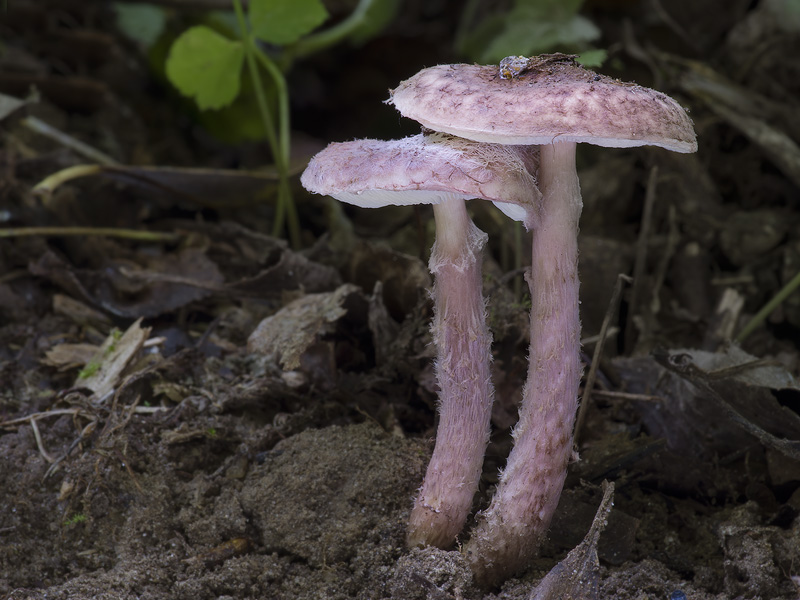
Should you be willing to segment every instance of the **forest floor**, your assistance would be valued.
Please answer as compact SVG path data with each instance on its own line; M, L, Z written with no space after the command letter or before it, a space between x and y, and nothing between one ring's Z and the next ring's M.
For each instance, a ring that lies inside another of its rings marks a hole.
M459 550L408 550L405 526L436 437L436 399L427 259L433 232L428 211L408 206L362 212L307 193L291 178L301 224L300 248L272 235L275 175L254 169L270 160L259 143L221 143L204 131L113 25L113 15L70 0L13 5L3 25L0 93L25 98L29 83L41 90L39 101L0 110L0 599L50 599L521 600L587 534L607 481L615 482L615 504L599 544L598 587L581 598L701 600L800 599L800 300L792 295L740 344L730 342L752 315L796 275L800 264L800 130L790 116L800 114L800 54L800 21L785 16L782 2L664 2L674 18L635 2L587 2L587 10L612 52L603 72L664 90L690 109L701 147L696 155L675 155L659 149L580 149L579 172L585 202L579 247L585 371L620 273L635 275L616 310L562 499L541 555L528 569L496 590L479 590ZM459 4L409 2L408 11L362 48L342 48L298 66L291 77L296 174L326 143L362 137L399 137L415 129L382 103L388 89L423 66L459 59L441 42ZM495 401L492 436L474 512L486 506L512 443L510 434L527 371L529 300L515 252L527 236L492 208L472 203L473 218L489 235L483 287L493 336ZM35 184L71 166L93 162L84 149L38 127L41 122L116 159L116 166L40 191ZM419 42L405 48L411 30Z

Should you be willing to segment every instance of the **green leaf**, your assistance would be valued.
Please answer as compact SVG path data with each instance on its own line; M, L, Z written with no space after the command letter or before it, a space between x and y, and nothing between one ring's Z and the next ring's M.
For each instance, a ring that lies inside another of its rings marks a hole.
M504 13L488 13L468 31L461 36L459 50L479 62L494 63L509 55L531 55L557 51L567 52L586 48L586 43L599 37L600 32L593 23L578 13L585 0L515 0L510 10Z
M117 26L121 32L129 38L142 44L146 49L153 45L164 30L166 23L166 14L164 8L148 4L134 4L123 2L115 2L114 6Z
M577 62L588 68L593 68L600 67L606 60L608 56L607 51L603 49L593 49L582 52L577 58Z
M203 128L216 138L226 143L237 144L243 141L257 141L264 140L266 136L263 122L247 71L245 70L242 80L242 91L233 103L218 110L204 112L198 115L198 121ZM270 79L263 79L271 109L275 110L274 90L270 85Z
M479 62L485 62L482 57L486 49L491 43L505 28L506 15L494 14L489 15L484 18L470 30L465 30L457 40L457 51L467 57L472 61Z
M559 27L559 38L558 43L568 45L573 47L583 43L593 41L599 38L601 33L598 27L588 19L580 15L577 15Z
M769 12L772 13L771 17L777 21L780 25L781 30L788 33L797 33L800 29L800 0L774 0L765 3Z
M578 13L584 1L585 0L516 0L515 5L508 14L509 22L521 18L529 20L542 20L550 22L563 21L568 20Z
M251 0L249 14L250 22L254 36L266 42L278 45L284 45L291 44L323 23L330 16L320 0Z
M166 64L166 73L168 78L183 95L194 98L201 109L214 109L229 105L237 96L240 89L241 72L244 56L244 48L240 42L227 39L206 26L196 26L187 30L172 45Z
M496 36L481 57L484 62L495 63L508 55L523 55L527 56L575 47L598 38L601 32L591 21L579 15L570 16L563 20L537 20L520 16L516 19L509 19L503 32Z

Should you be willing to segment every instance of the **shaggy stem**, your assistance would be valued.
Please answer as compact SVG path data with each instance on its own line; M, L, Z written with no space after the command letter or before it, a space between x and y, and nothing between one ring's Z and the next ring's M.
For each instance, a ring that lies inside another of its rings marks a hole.
M577 230L582 205L575 165L575 143L561 142L541 147L539 182L543 205L540 221L533 233L531 270L528 276L532 302L530 359L528 377L524 390L519 421L513 433L515 443L489 508L483 515L465 550L478 582L483 585L496 584L527 565L537 551L558 503L572 449L572 435L581 371L579 352L580 325L578 309Z
M481 474L484 454L489 438L493 390L490 373L491 337L486 324L485 305L481 291L481 253L488 237L474 225L467 214L464 199L451 197L434 206L436 225L436 240L430 260L430 269L436 279L433 294L435 311L432 330L437 349L436 372L439 385L439 422L435 448L424 480L410 517L408 541L410 546L429 545L445 548L453 545L469 514Z

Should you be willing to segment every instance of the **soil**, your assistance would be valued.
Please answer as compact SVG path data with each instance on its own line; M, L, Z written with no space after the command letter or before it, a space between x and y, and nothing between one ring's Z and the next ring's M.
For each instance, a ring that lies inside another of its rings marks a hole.
M539 559L497 589L479 590L459 549L407 549L404 529L435 440L436 400L426 260L433 234L428 210L403 206L363 212L303 192L296 177L308 157L331 140L399 137L415 129L382 103L386 90L425 65L462 60L451 40L463 8L459 2L409 2L386 28L359 47L346 44L298 63L289 74L296 155L292 189L300 216L302 242L296 247L271 234L277 186L255 168L271 161L261 143L215 139L212 125L173 93L160 75L157 49L147 56L117 29L110 7L65 0L13 3L1 28L6 48L0 62L0 93L24 97L19 77L41 89L41 101L2 113L0 202L0 599L280 599L527 600L547 574L579 559L584 587L548 597L674 600L799 599L800 577L800 299L791 295L740 343L730 342L753 315L795 277L800 253L800 150L796 124L800 26L781 2L586 2L582 14L596 25L610 54L603 73L659 88L689 108L701 142L698 154L677 156L658 149L580 149L579 170L584 199L580 265L586 371L619 274L634 274L613 314L597 377L579 437L561 502ZM493 336L495 400L492 437L473 514L486 507L508 451L526 370L528 300L515 250L527 236L489 206L473 206L474 219L490 236L483 284ZM49 175L91 160L77 147L32 128L31 116L131 167L67 182L46 195L33 187ZM597 546L581 544L603 496L604 482L614 482L614 505ZM42 226L134 229L156 235L147 239L23 229ZM199 14L174 10L173 35ZM334 19L348 13L351 2L329 2ZM200 172L146 170L165 166L205 168ZM231 166L247 173L213 172Z

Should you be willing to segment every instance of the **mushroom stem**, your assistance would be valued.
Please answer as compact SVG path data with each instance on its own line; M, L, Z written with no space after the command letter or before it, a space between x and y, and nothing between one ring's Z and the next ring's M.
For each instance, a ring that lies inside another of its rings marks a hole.
M540 147L539 184L543 199L539 221L533 232L532 265L527 278L531 292L531 340L528 378L524 389L519 421L513 433L515 443L489 508L483 515L465 550L478 582L484 585L496 584L527 565L537 551L556 508L566 475L567 465L572 452L572 438L581 368L579 352L580 324L578 308L577 233L582 204L575 164L575 142L558 142Z
M490 372L491 350L491 335L486 324L485 304L481 291L482 250L488 236L473 224L467 213L464 200L460 197L447 197L434 206L436 237L429 266L436 279L433 291L434 313L432 331L437 350L436 371L439 387L439 423L434 451L409 520L408 544L412 546L429 545L445 548L452 546L470 511L480 478L484 454L489 438L493 391Z

